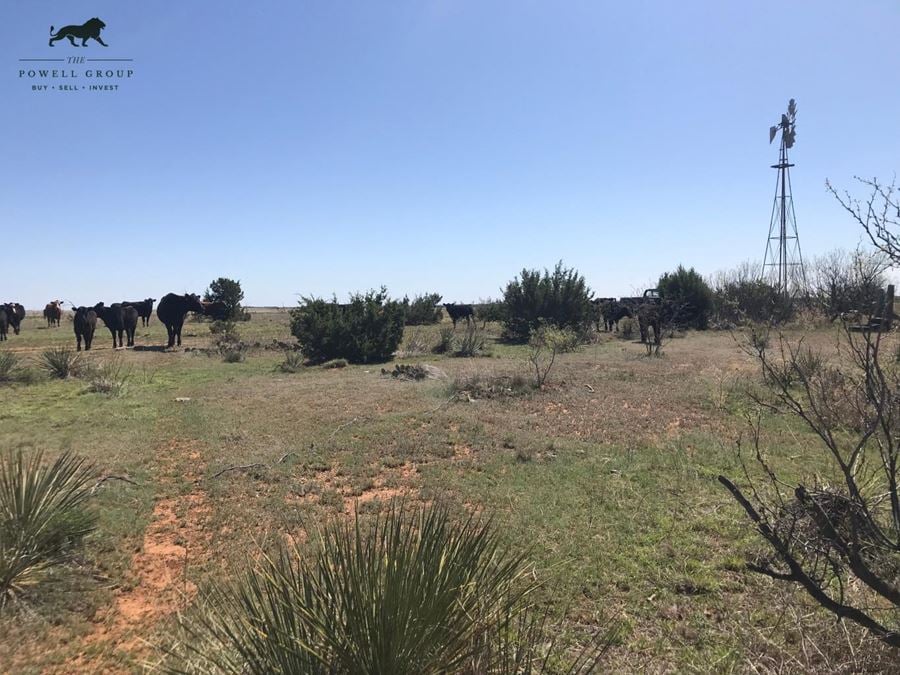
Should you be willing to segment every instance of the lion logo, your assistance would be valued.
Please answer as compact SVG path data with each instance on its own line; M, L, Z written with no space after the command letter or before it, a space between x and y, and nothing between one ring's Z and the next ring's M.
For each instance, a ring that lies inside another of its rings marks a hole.
M50 31L51 37L49 41L49 46L54 46L54 42L67 38L71 42L72 46L79 47L77 46L85 47L89 38L96 41L104 47L108 46L100 37L101 30L105 28L106 24L100 19L95 17L87 21L81 25L73 25L65 26L60 29L54 34L54 27L51 26ZM75 43L76 38L81 39L81 46Z

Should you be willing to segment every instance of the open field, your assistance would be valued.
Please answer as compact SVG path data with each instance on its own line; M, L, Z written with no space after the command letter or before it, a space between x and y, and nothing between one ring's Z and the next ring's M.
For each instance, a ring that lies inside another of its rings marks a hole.
M512 543L530 549L535 578L544 583L540 598L565 618L566 635L575 642L601 624L619 631L607 661L610 671L657 672L830 671L853 661L860 637L806 604L796 614L782 611L788 588L744 572L743 560L758 545L738 508L716 481L717 474L742 477L734 446L750 407L742 391L759 379L759 367L738 348L741 336L723 332L690 333L666 342L660 358L646 358L643 346L601 333L594 343L560 356L544 390L517 396L451 398L450 382L458 377L527 374L526 348L496 343L499 327L487 326L492 356L467 359L426 354L399 362L433 364L447 373L447 380L401 381L382 375L381 366L309 367L290 375L276 370L285 352L266 348L274 340L291 341L286 312L268 308L237 328L252 348L244 362L228 363L197 350L212 341L207 324L187 322L183 349L162 351L166 332L154 315L150 328L137 328L137 349L112 352L108 331L99 324L89 361L120 360L128 379L122 396L87 393L82 379L51 380L0 386L0 447L41 447L51 455L69 449L94 461L98 475L126 476L138 485L115 480L104 483L93 499L101 521L76 569L66 570L0 620L0 672L134 672L158 657L151 644L165 639L177 612L191 604L205 584L247 564L259 550L280 539L302 544L316 523L380 509L392 498L449 501L455 508L492 513ZM773 461L786 475L798 477L821 469L815 443L794 420L765 418L762 437ZM30 361L49 345L74 344L70 321L48 330L37 316L27 318L21 333L0 346ZM828 348L837 335L830 327L806 334L807 341ZM437 327L407 328L406 336L437 342Z

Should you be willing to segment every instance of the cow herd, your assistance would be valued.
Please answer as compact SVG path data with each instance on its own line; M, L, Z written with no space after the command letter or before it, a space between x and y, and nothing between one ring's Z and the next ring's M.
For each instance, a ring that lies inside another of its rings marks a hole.
M149 326L156 298L147 298L141 301L123 301L106 305L103 301L91 306L74 306L73 327L78 351L91 349L98 318L112 334L113 348L134 347L135 335L139 319L142 326ZM182 330L187 314L191 312L217 319L224 319L224 305L219 302L204 302L195 294L179 295L170 292L160 300L156 310L159 320L167 327L168 347L180 346ZM9 326L18 336L25 314L25 308L19 303L0 304L0 340L7 340ZM63 310L63 301L55 300L45 306L43 313L48 328L60 327Z
M112 335L114 349L133 345L139 319L142 326L149 326L156 298L147 298L140 301L124 301L106 305L102 302L89 306L74 306L73 326L78 350L91 348L98 318L102 321ZM600 331L601 323L606 331L618 331L620 319L637 316L642 342L648 342L651 328L657 341L665 309L654 292L648 291L640 298L596 298L592 300L596 328ZM188 313L192 312L216 319L224 319L225 307L222 302L204 302L195 294L180 295L169 293L160 300L156 310L158 318L167 327L167 347L180 346L183 324ZM24 307L19 303L0 304L0 341L7 340L10 326L18 336L25 313ZM447 303L444 307L454 326L461 320L475 321L474 305ZM63 300L53 300L44 307L43 314L49 328L61 326Z

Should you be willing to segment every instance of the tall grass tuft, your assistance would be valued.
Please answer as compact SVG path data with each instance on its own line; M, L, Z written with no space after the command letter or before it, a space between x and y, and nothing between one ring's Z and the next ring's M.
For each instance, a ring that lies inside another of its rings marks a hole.
M27 457L19 450L0 455L0 608L25 588L39 583L50 568L66 562L85 536L94 528L94 518L84 507L89 494L88 484L91 480L91 468L81 459L66 453L48 465L42 462L42 453L34 452Z
M281 372L288 373L298 373L305 369L305 361L303 355L299 352L294 351L286 354L284 361L279 364L278 368Z
M125 391L126 386L132 375L132 369L124 364L120 359L116 357L81 375L88 381L87 391L91 393L97 393L112 397L117 397Z
M183 639L170 649L169 672L271 673L283 672L334 674L381 673L427 675L442 673L539 673L558 657L540 616L534 614L527 600L534 585L526 581L524 556L503 546L496 528L483 520L454 521L443 507L420 507L411 515L395 503L367 527L359 520L334 522L321 533L318 554L310 560L302 559L297 551L283 548L230 584L213 589L199 608L182 620ZM590 672L604 649L589 649L569 672Z
M78 370L82 365L81 355L77 352L68 347L57 347L48 349L42 352L39 358L39 366L53 377L64 379L78 374Z
M470 325L467 325L465 331L459 339L457 343L457 348L453 355L461 357L471 357L483 355L485 351L485 339L482 331L478 329L476 322L473 321Z
M33 381L34 375L30 369L23 367L19 358L14 353L2 351L0 354L0 384L19 383L27 384Z

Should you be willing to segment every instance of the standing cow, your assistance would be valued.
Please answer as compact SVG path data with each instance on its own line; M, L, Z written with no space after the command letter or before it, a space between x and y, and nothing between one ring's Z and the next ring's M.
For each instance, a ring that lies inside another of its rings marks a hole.
M21 322L25 319L26 313L24 306L19 303L10 302L6 304L7 313L9 324L13 328L14 334L19 335L21 328Z
M47 321L48 328L55 326L59 327L60 326L62 311L61 306L63 301L59 300L55 300L47 304L44 309L43 314L44 317Z
M157 309L157 316L166 327L168 335L168 347L180 346L183 323L188 312L204 313L204 308L198 296L194 294L177 295L170 292L160 300Z
M474 322L474 309L472 305L462 304L446 303L444 306L455 328L458 320L465 318L467 325L469 324L470 320Z
M75 309L73 323L77 344L77 351L81 351L82 347L82 338L84 341L84 350L90 350L94 333L96 327L97 315L96 311L92 308L82 306Z
M121 304L115 303L107 307L101 302L95 305L93 309L96 314L104 323L112 335L113 341L113 349L120 347L124 347L123 340L123 334L125 330L125 318Z
M9 321L8 305L0 305L0 341L3 341L7 340Z
M136 309L141 320L142 326L148 326L153 310L153 306L156 301L154 298L146 298L145 300L133 302L127 301L122 301L122 306L131 306Z
M139 312L134 306L122 306L123 320L123 325L126 336L126 346L134 347L134 342L135 334L139 317Z

